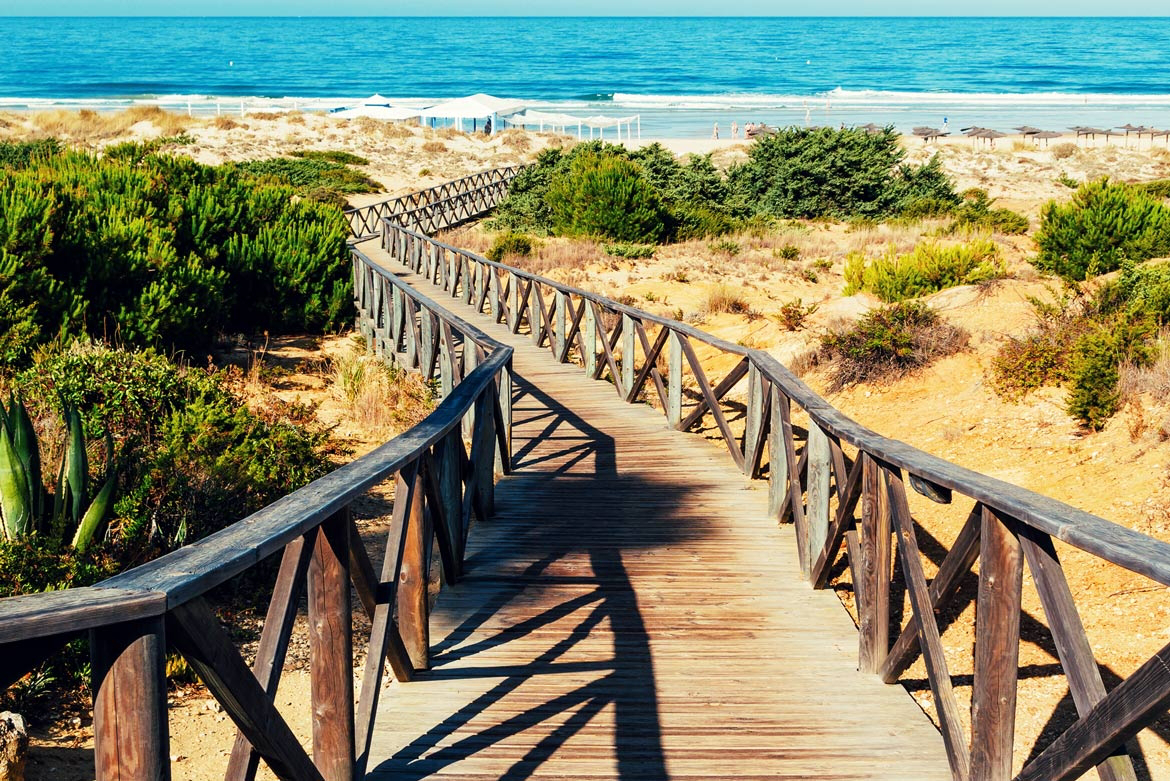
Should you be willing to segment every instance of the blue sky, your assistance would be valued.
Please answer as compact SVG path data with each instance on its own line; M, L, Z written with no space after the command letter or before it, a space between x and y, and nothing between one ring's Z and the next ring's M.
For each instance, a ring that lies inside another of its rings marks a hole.
M809 16L810 4L805 0L738 0L730 4L699 0L497 0L447 0L439 5L430 0L233 0L0 0L0 15L171 16L381 16L450 15L454 16L513 15L623 15ZM831 3L812 5L818 15L859 16L932 16L941 15L1018 16L1096 16L1114 8L1097 0L973 0L957 3L944 3L937 0L835 0ZM1168 15L1166 0L1129 0L1124 7L1127 16Z

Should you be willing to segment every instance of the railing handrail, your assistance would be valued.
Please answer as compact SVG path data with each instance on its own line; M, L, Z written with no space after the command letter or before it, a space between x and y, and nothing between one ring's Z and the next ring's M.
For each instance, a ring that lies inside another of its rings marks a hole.
M486 177L493 179L487 186L492 186L508 182L530 165L520 165L488 169L463 176L456 179L426 189L392 197L359 207L350 208L343 211L348 221L352 235L356 237L370 237L378 235L376 230L369 233L356 231L355 224L366 226L370 224L369 214L377 215L378 221L387 217L416 212L422 209L431 209L482 187L478 185L464 190L464 186ZM457 194L452 196L445 195L437 200L432 200L433 196L453 191Z
M817 424L843 440L935 484L951 488L1022 521L1073 546L1170 587L1170 544L1159 540L1037 492L964 467L896 439L888 438L854 421L833 406L768 353L729 342L687 324L624 304L609 298L502 263L440 241L400 224L395 229L459 254L471 257L478 263L604 306L615 313L628 315L693 338L714 348L750 359L770 381L777 383L791 399L796 400Z

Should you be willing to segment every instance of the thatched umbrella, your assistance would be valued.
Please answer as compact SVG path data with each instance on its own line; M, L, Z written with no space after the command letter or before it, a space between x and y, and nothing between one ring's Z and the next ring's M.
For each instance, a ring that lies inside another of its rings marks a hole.
M1038 128L1036 128L1031 126L1023 125L1013 129L1025 136L1033 135L1042 131Z
M1042 130L1032 134L1032 138L1038 140L1043 139L1045 147L1047 147L1050 139L1062 137L1063 134L1058 132Z
M987 141L990 147L994 147L995 140L999 138L1006 137L1007 134L991 129L983 129L976 133L972 134L973 137Z
M856 127L855 129L862 130L871 135L876 134L884 130L884 127L871 122Z

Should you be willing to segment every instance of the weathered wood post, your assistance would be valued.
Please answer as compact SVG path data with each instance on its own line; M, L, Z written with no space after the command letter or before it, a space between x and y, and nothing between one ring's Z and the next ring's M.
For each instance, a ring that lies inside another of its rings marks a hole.
M169 736L166 702L165 651L166 646L164 618L156 617L102 627L91 631L91 668L94 703L93 714L95 775L96 781L167 781L170 777Z
M971 781L1009 781L1012 777L1013 746L1016 711L1023 557L1015 522L1008 518L1002 518L984 505L981 521L979 586L976 613L976 631L972 709Z
M807 578L810 574L812 565L817 559L827 541L829 522L831 450L827 434L810 418L808 444L807 504L808 536L807 556L801 573Z
M671 330L668 339L668 402L666 412L668 423L671 427L676 428L681 424L682 383L683 375L683 353L681 339L675 331Z
M781 423L782 418L781 405L787 405L791 402L777 387L770 397L770 412L772 424L769 434L768 446L769 452L769 516L780 522L786 513L786 501L789 484L789 466L785 428Z
M566 361L567 331L567 314L570 304L570 300L567 293L558 290L554 292L555 298L555 310L553 330L554 334L553 344L555 361Z
M455 382L455 357L450 350L453 344L449 323L443 322L440 326L439 353L440 391L442 398L447 398L453 390Z
M860 575L856 590L859 619L859 668L862 672L879 673L889 651L889 599L892 557L890 508L879 467L869 454L860 451L858 456L862 461L861 527L859 537L859 561L855 570Z
M406 525L403 558L396 595L400 633L413 667L417 670L424 670L429 668L429 644L427 548L431 539L424 510L424 491L422 470L418 469L414 476L414 489L411 493L413 501L406 512L405 521ZM403 481L399 479L399 490L395 496L404 497L408 495Z
M466 338L463 345L463 378L468 377L479 364L478 346ZM472 439L475 430L474 423L476 416L476 407L472 404L464 415L462 423L462 430L464 438L468 440Z
M430 381L433 377L436 353L436 344L438 333L435 328L435 317L429 309L424 306L420 306L420 337L419 364L421 372L425 380Z
M623 327L622 332L621 381L623 395L628 394L634 383L636 364L636 333L633 319L630 315L623 313L622 318Z
M539 346L541 339L542 327L545 315L542 308L538 291L539 283L533 279L528 289L528 317L532 341Z
M754 362L748 361L748 393L745 430L743 441L744 463L743 472L750 478L754 478L763 446L763 431L768 419L768 411L765 407L765 385L763 376Z
M482 447L478 462L472 466L477 471L478 477L476 484L485 513L490 517L494 512L494 482L497 460L496 456L497 448L496 443L493 389L488 387L480 396L476 403L476 424L480 429L482 440Z
M513 386L511 357L507 365L499 374L498 399L503 425L503 436L504 444L502 454L497 447L496 473L501 475L511 471L512 437L512 400Z
M317 536L307 575L308 595L308 613L313 723L313 760L325 781L353 781L355 748L352 634L349 564L349 524L348 509L335 514L323 523Z
M488 299L491 310L492 317L492 321L498 323L502 321L500 280L497 269L489 266L485 268L488 275L489 285L489 290Z
M448 522L448 536L453 542L457 567L461 572L465 543L462 526L461 511L462 467L460 450L462 446L460 430L456 428L447 434L440 443L438 450L438 478L440 498L443 505L444 515Z
M598 358L596 313L592 302L586 299L584 303L585 309L583 319L582 342L584 349L584 368L586 377L592 379L597 373Z

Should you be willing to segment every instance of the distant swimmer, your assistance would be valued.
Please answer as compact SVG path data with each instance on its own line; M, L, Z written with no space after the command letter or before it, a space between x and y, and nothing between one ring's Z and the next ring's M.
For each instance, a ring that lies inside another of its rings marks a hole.
M713 126L712 139L719 139L719 127L717 121Z
M730 125L731 137L732 139L736 139L738 136L738 131L739 129L737 123L733 120Z

